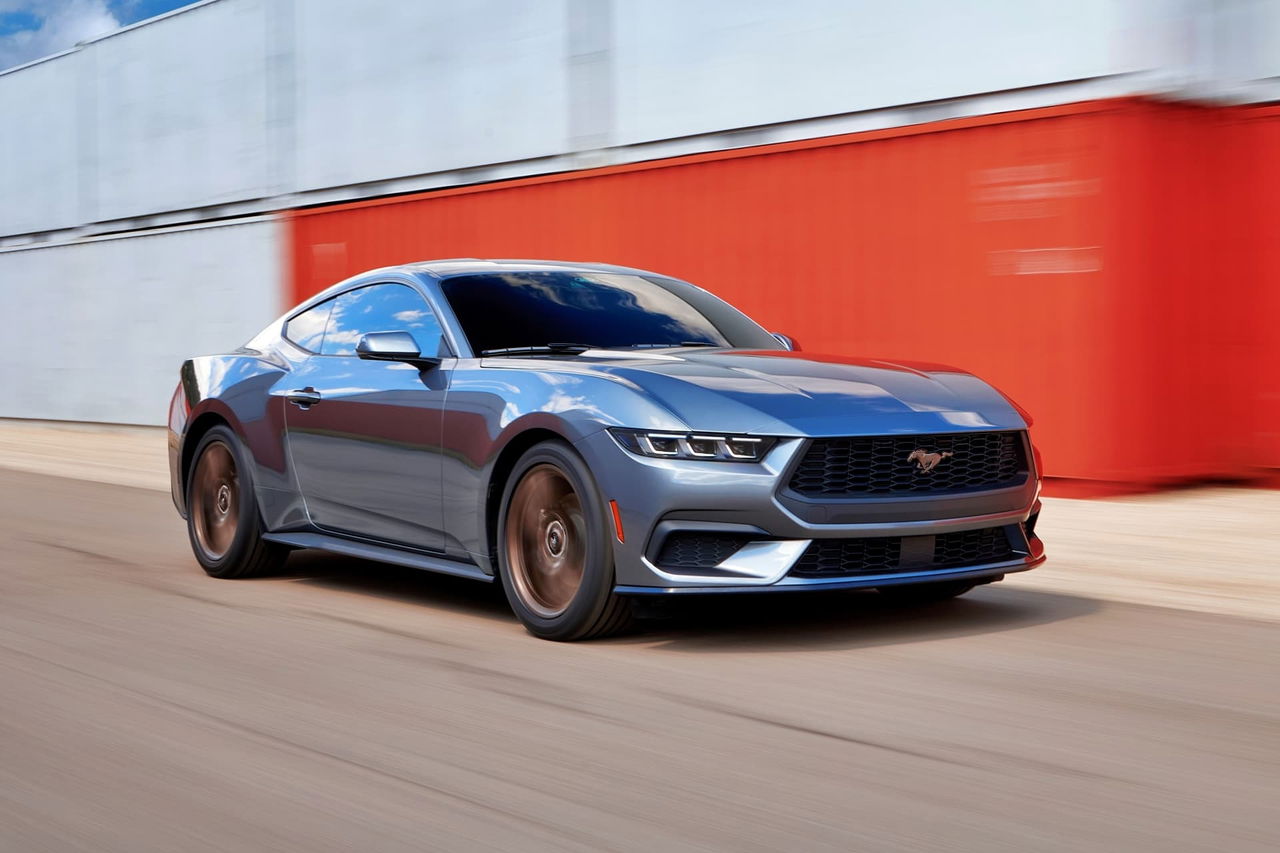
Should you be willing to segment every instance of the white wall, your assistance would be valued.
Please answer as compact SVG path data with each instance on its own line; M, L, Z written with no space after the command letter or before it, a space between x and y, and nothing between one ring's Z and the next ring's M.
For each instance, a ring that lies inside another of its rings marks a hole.
M566 5L562 0L471 0L467 2L353 3L348 0L307 0L294 5L297 169L295 189L304 190L557 154L567 148Z
M84 59L78 54L67 54L0 77L0 235L24 233L70 227L79 223L80 161L77 110L77 69Z
M1272 0L1222 0L1205 12L1204 37L1198 40L1198 83L1211 94L1240 102L1272 101L1280 99L1280 4Z
M163 224L745 144L716 134L763 125L792 129L754 142L859 129L815 124L814 119L971 97L970 112L1009 109L1139 91L1260 92L1280 77L1280 3L1252 0L906 0L417 0L210 0L94 40L66 55L0 75L0 241L12 243L34 233L113 222L112 228ZM939 117L926 105L869 119L897 125Z
M27 249L0 251L0 316L6 320L6 344L0 353L0 417L57 419L161 425L183 360L193 355L225 351L240 346L284 310L279 301L281 227L271 218L235 224L214 224L164 232L92 240Z
M647 0L641 3L616 2L617 142L626 143L928 101L1140 70L1144 60L1125 37L1126 8L1113 0L985 0L976 3L947 0L791 0L765 3L740 0Z
M142 216L161 211L204 206L270 195L268 163L266 0L236 0L201 6L149 26L137 27L88 45L77 58L90 73L84 84L90 95L85 130L87 157L82 165L81 182L87 188L85 217L89 222Z

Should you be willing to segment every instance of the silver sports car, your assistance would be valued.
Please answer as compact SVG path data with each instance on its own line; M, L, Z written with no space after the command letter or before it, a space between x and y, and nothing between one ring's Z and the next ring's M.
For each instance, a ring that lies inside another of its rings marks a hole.
M292 549L313 548L500 583L517 617L537 637L570 640L605 635L627 626L638 596L797 591L866 587L906 600L946 599L1044 561L1036 530L1040 481L1026 413L982 380L954 368L802 353L704 289L652 272L601 264L469 259L426 262L370 271L336 285L285 314L237 351L186 360L168 415L172 492L200 565L213 577L236 578L272 571Z

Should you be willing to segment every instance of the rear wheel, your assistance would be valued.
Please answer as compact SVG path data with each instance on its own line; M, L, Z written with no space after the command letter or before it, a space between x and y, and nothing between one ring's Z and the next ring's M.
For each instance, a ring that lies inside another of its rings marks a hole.
M896 585L878 588L878 593L896 604L921 604L945 601L962 595L974 588L975 583L967 581L950 581L929 583Z
M188 532L196 559L210 576L221 578L240 578L266 573L279 567L287 555L286 547L263 541L261 520L254 496L251 469L247 463L247 456L232 430L222 425L211 428L201 439L194 455L186 493Z
M564 442L548 441L531 448L516 465L504 491L498 530L498 561L503 587L512 609L531 633L548 640L577 640L613 634L630 624L630 602L614 594L613 554L603 501L585 463Z

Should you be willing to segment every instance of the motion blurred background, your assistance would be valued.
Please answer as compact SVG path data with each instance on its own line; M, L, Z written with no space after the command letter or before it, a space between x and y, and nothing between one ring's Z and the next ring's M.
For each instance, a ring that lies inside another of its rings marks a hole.
M1279 848L1276 678L1280 489L1280 478L1280 0L0 0L0 784L0 851L478 850L1122 851L1272 853ZM299 299L368 267L452 256L562 258L648 267L707 287L810 350L957 365L991 380L1030 412L1049 478L1040 526L1050 563L944 605L897 609L871 594L718 599L650 619L631 636L569 647L528 638L493 587L330 555L296 553L279 576L226 584L200 573L170 500L162 420L184 358L236 348Z
M183 357L237 346L295 301L364 268L437 257L548 257L649 267L702 284L808 349L953 364L982 374L1033 413L1053 493L1095 493L1201 479L1269 479L1280 470L1280 338L1271 328L1280 310L1280 156L1280 3L1263 0L912 0L896 3L855 0L475 0L468 2L309 0L3 0L0 4L0 63L21 64L0 73L0 307L12 343L0 355L0 417L159 424Z

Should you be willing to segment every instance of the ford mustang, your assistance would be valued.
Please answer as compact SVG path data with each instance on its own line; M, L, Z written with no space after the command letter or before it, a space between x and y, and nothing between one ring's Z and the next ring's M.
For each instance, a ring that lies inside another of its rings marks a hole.
M275 571L293 549L310 548L500 583L515 614L533 635L569 641L606 635L627 626L638 597L715 593L794 592L864 587L903 601L937 601L1041 563L1045 552L1035 530L1040 507L1038 463L1022 410L982 380L954 368L805 353L705 290L662 274L603 264L467 259L418 263L371 271L341 282L286 313L237 351L186 360L168 414L172 492L199 564L214 578L238 578Z

